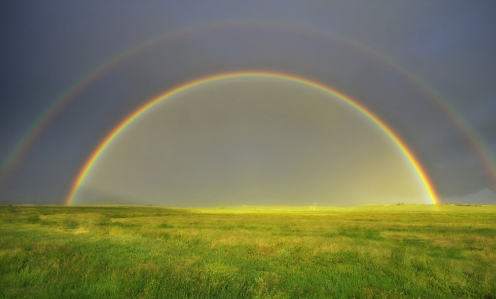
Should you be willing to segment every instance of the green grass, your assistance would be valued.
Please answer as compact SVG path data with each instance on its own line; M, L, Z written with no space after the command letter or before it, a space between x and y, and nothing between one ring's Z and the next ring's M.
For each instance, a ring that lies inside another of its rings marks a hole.
M443 206L436 208L420 205L378 205L349 208L301 207L256 207L209 209L183 209L131 206L88 206L72 207L50 206L0 206L0 298L443 298L496 298L496 206Z

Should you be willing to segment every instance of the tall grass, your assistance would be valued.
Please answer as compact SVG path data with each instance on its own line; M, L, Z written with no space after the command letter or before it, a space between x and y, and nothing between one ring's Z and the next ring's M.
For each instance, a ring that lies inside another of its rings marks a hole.
M183 209L115 206L107 207L8 206L0 207L0 298L496 298L496 208L492 206L474 207L439 207L437 211L427 206L400 205L347 208L312 208L248 207L236 209Z

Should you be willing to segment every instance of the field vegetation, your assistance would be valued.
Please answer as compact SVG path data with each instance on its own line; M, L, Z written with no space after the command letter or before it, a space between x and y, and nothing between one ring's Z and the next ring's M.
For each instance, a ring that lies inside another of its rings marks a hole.
M247 206L238 208L184 209L138 206L0 206L0 298L443 298L496 298L496 206L440 206L435 209L426 205L375 205L348 208L301 207L297 208L271 208Z

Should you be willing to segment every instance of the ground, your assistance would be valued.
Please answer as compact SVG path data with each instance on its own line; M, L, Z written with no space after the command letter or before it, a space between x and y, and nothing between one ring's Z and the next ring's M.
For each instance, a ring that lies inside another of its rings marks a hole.
M346 208L306 207L262 207L246 206L237 208L221 207L214 209L185 209L139 206L0 206L0 298L444 298L496 298L496 206L374 205Z

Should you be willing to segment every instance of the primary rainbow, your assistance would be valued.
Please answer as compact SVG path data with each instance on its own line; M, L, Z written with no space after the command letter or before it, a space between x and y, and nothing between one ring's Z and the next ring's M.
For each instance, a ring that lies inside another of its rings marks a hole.
M329 93L333 95L354 107L371 120L384 131L384 133L390 137L408 160L418 176L429 198L434 205L439 204L439 199L437 194L425 171L417 159L406 145L390 127L370 111L356 101L337 91L322 84L303 78L291 75L273 72L255 71L247 71L245 72L237 72L218 74L194 80L176 87L152 99L128 116L115 127L96 148L80 170L65 200L65 205L71 205L80 186L83 182L92 167L102 153L117 135L127 126L142 114L160 102L168 98L189 88L210 82L229 78L244 77L264 77L284 79L311 86Z

